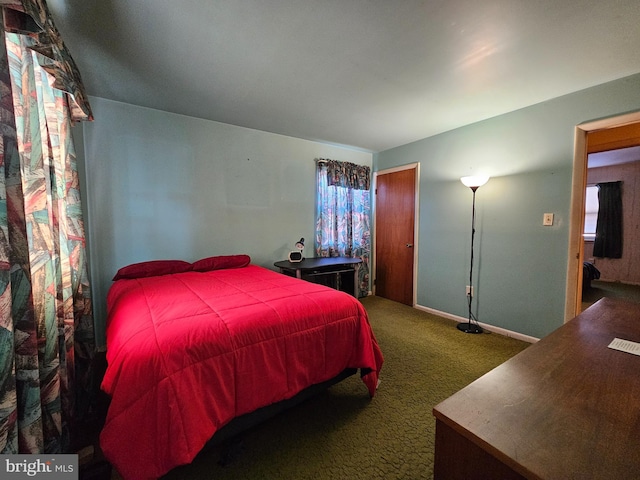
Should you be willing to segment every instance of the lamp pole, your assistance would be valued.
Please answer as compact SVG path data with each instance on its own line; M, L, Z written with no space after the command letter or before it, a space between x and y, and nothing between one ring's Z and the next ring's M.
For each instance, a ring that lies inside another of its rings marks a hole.
M480 326L472 311L473 287L474 244L476 207L475 209L476 193L477 189L487 181L488 177L480 179L469 177L464 177L460 180L472 190L472 213L471 238L470 259L469 282L469 291L467 292L468 314L468 323L460 323L456 326L461 332L476 334L483 333L483 330Z

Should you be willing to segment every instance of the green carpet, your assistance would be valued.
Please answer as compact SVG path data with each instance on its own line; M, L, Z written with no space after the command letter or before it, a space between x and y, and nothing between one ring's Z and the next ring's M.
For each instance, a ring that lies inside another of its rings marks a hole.
M604 297L613 298L621 298L635 302L640 302L640 286L625 284L618 282L609 282L597 280L591 281L591 287L587 289L583 292L582 301L582 311L594 303Z
M351 377L313 398L275 417L247 432L234 441L231 460L225 467L218 464L224 449L220 447L211 448L199 455L191 465L177 468L167 475L165 479L368 479L430 479L433 474L435 423L431 410L434 406L466 385L527 347L529 344L496 334L469 335L457 330L454 322L378 297L367 297L362 300L385 358L377 394L372 400L358 375Z

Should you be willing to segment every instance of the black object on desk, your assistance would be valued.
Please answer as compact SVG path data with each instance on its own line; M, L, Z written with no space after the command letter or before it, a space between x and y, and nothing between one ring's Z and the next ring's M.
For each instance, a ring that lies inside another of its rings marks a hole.
M289 275L315 283L326 285L338 290L344 291L358 298L359 297L358 280L358 272L359 264L363 262L360 258L338 257L322 257L318 258L306 258L299 262L290 262L286 260L275 262L274 265L279 268L281 273Z

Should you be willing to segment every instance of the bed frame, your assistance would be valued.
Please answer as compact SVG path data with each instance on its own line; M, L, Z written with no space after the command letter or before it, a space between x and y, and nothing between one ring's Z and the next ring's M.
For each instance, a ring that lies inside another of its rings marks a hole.
M211 439L205 446L203 450L215 446L220 445L246 431L286 410L291 408L313 397L332 386L355 374L357 369L348 369L344 370L335 377L324 382L310 386L300 392L293 397L258 409L253 412L248 413L235 418L215 433Z
M217 447L222 447L220 465L227 465L236 457L235 453L238 449L238 442L241 442L241 434L287 410L294 407L326 390L332 386L357 373L357 369L349 368L344 370L335 377L324 382L310 386L300 392L293 397L258 409L254 411L235 418L218 430L203 448L201 453ZM111 466L105 462L100 462L96 465L87 465L83 470L83 478L92 479L105 479L110 478ZM110 399L106 394L98 389L96 400L99 420L101 427L104 422ZM96 356L96 363L97 377L101 378L106 366L106 361L103 351Z

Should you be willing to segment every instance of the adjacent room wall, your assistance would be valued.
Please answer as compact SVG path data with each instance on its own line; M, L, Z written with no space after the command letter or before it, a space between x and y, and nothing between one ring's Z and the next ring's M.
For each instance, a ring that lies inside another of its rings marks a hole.
M85 180L83 188L95 318L98 332L98 344L104 344L103 332L106 315L106 296L116 270L127 264L155 259L181 259L193 261L206 256L248 253L254 263L274 269L273 262L284 259L300 237L305 237L311 253L313 246L315 210L315 158L328 158L372 166L372 153L278 135L91 97L95 121L83 124L74 132L79 155L79 169Z
M416 162L421 162L417 301L418 305L463 318L467 316L465 287L468 283L472 192L459 182L461 176L484 173L493 176L477 193L476 255L474 268L475 304L474 309L480 322L539 338L563 324L567 271L568 239L575 125L640 109L640 75L634 75L396 148L374 155L374 169L379 170ZM554 225L542 226L543 213L554 213Z
M640 286L640 161L636 161L619 165L605 167L589 168L587 174L587 182L591 185L603 182L609 182L622 181L623 240L622 249L622 258L618 259L604 258L593 258L593 241L585 242L584 253L584 259L593 262L601 273L600 280L614 282L618 282Z

